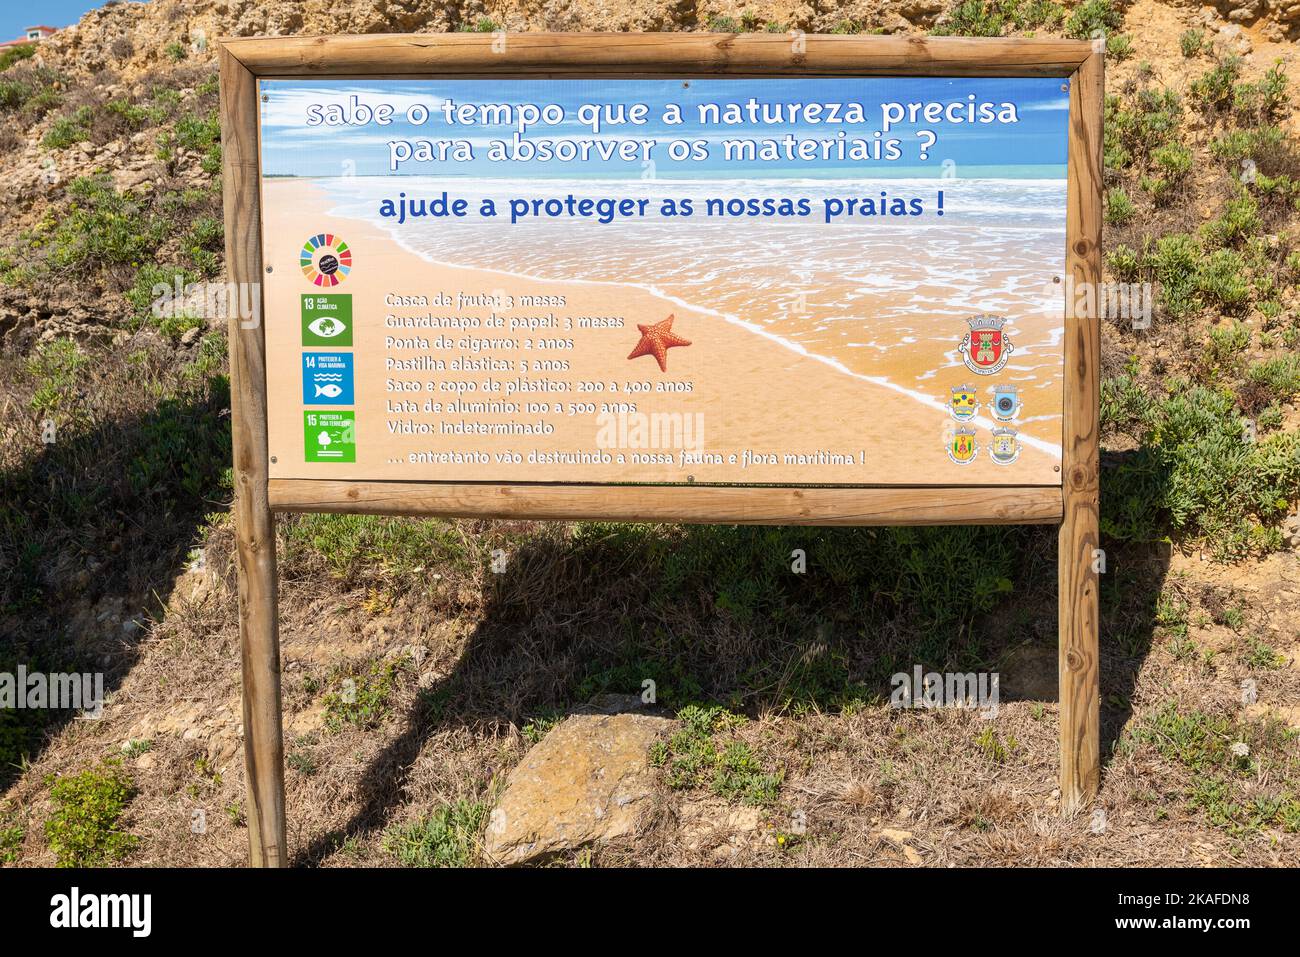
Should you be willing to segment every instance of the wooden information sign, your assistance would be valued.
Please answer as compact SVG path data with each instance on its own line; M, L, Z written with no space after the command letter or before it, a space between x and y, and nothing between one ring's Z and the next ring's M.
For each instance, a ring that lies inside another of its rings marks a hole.
M1066 811L1085 804L1098 788L1098 377L1103 53L1086 41L808 36L793 35L448 35L235 39L220 44L227 250L231 281L257 289L255 314L230 321L248 821L254 865L286 862L273 512L302 511L557 519L824 525L1059 523L1061 790Z

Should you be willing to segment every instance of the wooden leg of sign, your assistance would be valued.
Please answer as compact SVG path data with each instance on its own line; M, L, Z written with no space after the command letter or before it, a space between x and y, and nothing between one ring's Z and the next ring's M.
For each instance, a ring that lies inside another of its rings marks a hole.
M1097 793L1100 773L1099 748L1098 585L1098 576L1093 570L1098 539L1098 518L1095 496L1089 505L1084 496L1066 493L1066 516L1059 530L1059 653L1060 785L1062 810L1069 814L1088 804Z
M250 861L256 867L284 866L286 846L280 670L276 591L277 582L273 517L266 505L264 492L260 503L248 492L250 483L240 476L241 491L235 509L239 575L240 626L243 690L243 718Z
M236 534L243 691L243 721L250 860L253 866L283 866L286 862L286 842L275 538L275 521L268 502L268 450L266 429L264 337L260 296L237 296L238 302L255 301L254 314L229 316L233 459L235 486L234 521ZM256 184L258 103L255 77L222 46L220 50L220 80L223 135L223 169L228 277L242 288L260 290L261 272L260 226Z
M1059 679L1061 808L1069 814L1086 805L1098 792L1100 772L1099 707L1099 575L1104 559L1099 547L1099 381L1100 325L1099 320L1101 215L1103 51L1096 49L1070 79L1070 181L1067 211L1067 287L1062 464L1063 517L1059 532Z

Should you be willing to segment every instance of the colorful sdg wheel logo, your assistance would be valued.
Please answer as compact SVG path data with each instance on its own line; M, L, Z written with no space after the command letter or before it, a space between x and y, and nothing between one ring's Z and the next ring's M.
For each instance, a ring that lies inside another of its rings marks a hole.
M304 245L300 254L300 263L305 277L317 286L324 287L338 286L347 276L352 268L352 253L347 244L338 236L331 234L319 234L310 238Z

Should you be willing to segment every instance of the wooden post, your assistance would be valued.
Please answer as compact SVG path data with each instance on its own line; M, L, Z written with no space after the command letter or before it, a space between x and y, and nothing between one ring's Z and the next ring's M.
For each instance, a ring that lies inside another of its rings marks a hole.
M1058 579L1059 625L1060 783L1062 812L1071 814L1087 804L1098 792L1100 768L1099 709L1099 414L1101 227L1103 51L1097 48L1078 68L1069 82L1070 119L1067 254L1066 316L1062 468L1063 516L1059 531Z
M255 302L253 317L241 317L235 308L229 318L233 456L235 490L234 517L236 534L243 687L243 722L250 859L252 866L277 867L286 863L286 842L275 538L275 524L268 500L268 461L263 316L260 296L233 296L233 303ZM223 137L223 187L226 224L226 252L229 280L242 288L261 288L260 216L258 202L258 111L256 78L223 46L220 50L220 82Z

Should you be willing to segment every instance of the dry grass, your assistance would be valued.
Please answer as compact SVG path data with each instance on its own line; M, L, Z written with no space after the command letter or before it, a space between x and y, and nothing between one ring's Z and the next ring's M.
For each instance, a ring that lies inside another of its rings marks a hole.
M968 711L900 711L868 702L843 711L782 712L770 696L736 732L763 764L785 774L776 802L758 809L758 828L685 842L683 813L701 801L727 808L708 793L662 789L636 837L554 863L645 866L926 865L1044 866L1113 864L1294 866L1300 862L1300 838L1272 824L1238 830L1216 825L1188 800L1200 774L1132 733L1172 704L1180 714L1222 715L1251 727L1258 712L1239 704L1242 677L1255 677L1265 707L1282 706L1300 693L1295 644L1282 668L1248 663L1240 640L1220 656L1185 650L1186 642L1209 648L1220 630L1226 582L1182 583L1176 569L1167 588L1188 595L1188 635L1157 625L1147 647L1131 655L1106 639L1103 667L1108 757L1098 806L1106 815L1100 831L1090 813L1062 820L1054 794L1057 753L1056 705L1052 700L1005 700L992 721ZM542 545L515 575L493 576L484 565L404 582L343 580L290 561L281 590L290 839L295 863L334 866L395 863L382 845L385 830L460 800L491 803L504 776L530 746L521 732L529 717L552 706L569 706L575 679L604 659L618 629L648 623L629 586L564 588L565 569L579 561L562 526L514 527L507 534ZM126 826L142 839L131 865L229 865L241 861L247 836L239 820L243 794L238 725L239 676L229 530L221 524L208 538L206 571L186 574L99 722L74 722L59 730L8 794L10 817L28 822L22 863L50 863L39 836L47 774L80 770L132 740L149 739L152 749L126 761L139 789ZM374 726L330 725L330 691L340 674L360 674L377 662L395 665L394 678ZM1280 581L1273 596L1252 595L1243 628L1253 633L1300 633L1293 605L1277 604L1296 560L1278 555L1269 568L1237 568L1237 574ZM1264 765L1240 782L1241 797L1295 787L1300 781L1292 742L1259 754ZM734 657L744 631L717 615L666 620L679 650L711 637ZM1137 608L1113 601L1104 634L1115 636ZM1004 659L1025 634L1002 631L987 653ZM471 542L492 537L483 523L449 523ZM698 676L707 685L734 667L711 656L717 667ZM190 831L195 808L206 813L207 833ZM854 653L868 659L884 649L864 640ZM404 593L377 603L375 594L400 583ZM1046 606L1053 598L1047 588L1025 596ZM1004 670L1004 682L1028 679Z

